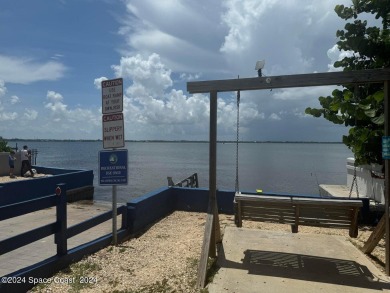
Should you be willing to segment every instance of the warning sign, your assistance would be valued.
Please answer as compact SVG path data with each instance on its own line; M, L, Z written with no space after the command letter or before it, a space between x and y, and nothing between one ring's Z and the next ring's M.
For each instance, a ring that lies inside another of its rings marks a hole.
M117 79L107 80L101 82L102 92L102 113L105 114L121 112L123 111L123 81L122 77Z
M103 149L112 148L119 148L125 146L124 139L124 120L123 113L119 113L115 114L102 115L103 129Z

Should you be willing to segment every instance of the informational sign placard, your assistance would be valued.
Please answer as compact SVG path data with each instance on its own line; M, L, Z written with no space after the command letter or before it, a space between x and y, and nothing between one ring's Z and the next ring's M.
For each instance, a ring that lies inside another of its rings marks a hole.
M382 158L385 159L390 159L390 136L383 136L382 139Z
M117 79L107 80L101 82L102 94L102 114L118 113L123 111L123 81L122 77Z
M99 151L99 185L128 185L128 170L127 166L128 162L128 153L127 149L125 150L115 150Z
M124 118L123 113L118 113L114 114L102 115L103 129L103 149L112 148L120 148L125 146L124 133Z

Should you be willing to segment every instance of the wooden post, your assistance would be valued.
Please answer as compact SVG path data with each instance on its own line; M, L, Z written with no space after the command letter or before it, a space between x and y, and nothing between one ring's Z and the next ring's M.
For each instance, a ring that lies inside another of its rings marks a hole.
M384 214L374 230L371 234L369 238L362 249L363 252L367 254L371 253L385 234L385 223L386 217Z
M210 94L210 130L209 137L210 135L209 152L209 203L202 249L198 270L198 275L197 284L199 288L204 288L206 282L208 257L216 257L216 243L221 241L221 236L219 222L216 193L217 191L216 183L217 155L217 92L213 90Z
M55 192L58 197L56 208L56 219L58 226L58 231L55 235L55 238L57 246L57 256L67 255L67 205L66 188L66 184L62 183L57 185Z
M385 159L385 191L384 189L385 200L385 255L386 273L389 277L390 273L390 237L389 239L390 225L389 201L390 195L389 197L390 191L390 161ZM384 83L384 95L385 117L385 136L390 136L390 120L389 114L390 108L389 110L390 87L390 81L387 79Z

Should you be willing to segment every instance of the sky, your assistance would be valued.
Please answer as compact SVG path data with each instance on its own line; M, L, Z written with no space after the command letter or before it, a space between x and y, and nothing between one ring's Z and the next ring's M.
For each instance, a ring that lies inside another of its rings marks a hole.
M161 0L17 0L2 2L0 12L0 135L5 138L46 139L102 139L102 81L122 77L124 85L123 107L125 140L209 140L209 94L189 94L186 89L187 82L196 81L256 77L255 65L257 60L265 60L264 75L271 76L334 71L333 63L347 54L337 49L336 30L344 28L345 22L336 15L334 8L338 3L350 6L351 0L223 0ZM349 130L343 126L337 126L322 118L315 118L304 113L306 107L320 107L317 97L330 95L334 87L314 87L241 92L240 109L240 140L273 141L340 141ZM218 94L218 140L236 140L236 92Z

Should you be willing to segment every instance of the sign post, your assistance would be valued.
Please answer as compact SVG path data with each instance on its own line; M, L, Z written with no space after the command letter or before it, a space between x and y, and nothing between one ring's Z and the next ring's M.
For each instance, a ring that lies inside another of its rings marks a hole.
M127 168L127 150L116 150L116 148L120 148L125 146L124 133L123 97L123 81L122 77L117 79L107 80L101 82L102 92L102 112L103 148L105 149L112 148L112 151L101 151L99 154L99 185L112 185L112 223L113 245L117 245L117 185L127 185L127 179L128 175Z

